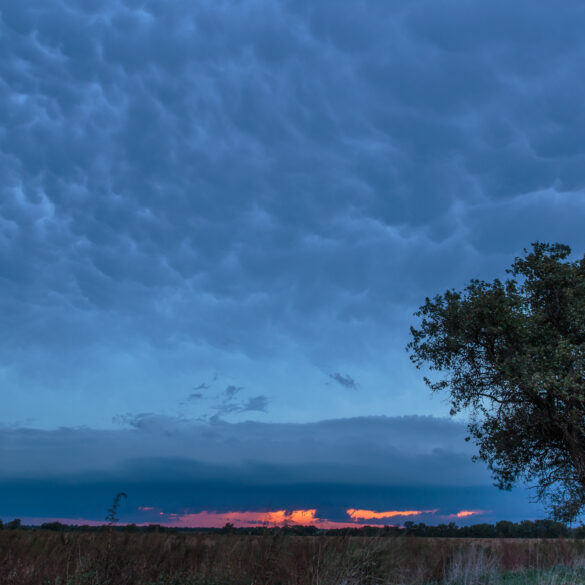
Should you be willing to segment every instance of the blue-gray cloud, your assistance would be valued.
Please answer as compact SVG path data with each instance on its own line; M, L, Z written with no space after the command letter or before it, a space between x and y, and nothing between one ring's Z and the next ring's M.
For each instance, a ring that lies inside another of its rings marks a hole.
M0 342L0 376L17 403L22 390L43 398L42 412L66 390L81 415L94 396L114 386L164 402L167 389L132 390L145 363L167 360L157 382L173 376L171 384L183 396L172 353L192 351L198 366L221 354L256 363L259 377L268 362L307 359L319 371L339 371L349 359L377 373L376 391L408 392L385 379L380 363L395 359L394 372L409 367L388 351L405 345L407 318L424 297L474 277L498 275L530 240L564 240L581 253L585 247L585 82L583 75L585 16L580 2L493 2L480 6L470 0L410 3L369 0L340 9L332 0L316 3L303 0L216 2L101 0L85 7L66 0L48 9L42 0L4 4L0 16L0 171L0 312L4 334ZM294 391L276 379L259 390L263 396ZM97 369L106 377L94 386L90 373ZM118 407L116 393L99 403ZM126 365L125 351L138 363ZM361 382L364 372L351 368Z
M212 406L211 411L210 419L217 422L224 416L229 414L238 413L261 412L266 413L269 403L268 397L263 395L259 395L251 397L244 401L236 402L234 399L235 392L231 394L226 394L227 390L234 389L237 393L242 389L231 386L224 391L225 398L223 402ZM205 420L205 415L200 419Z
M254 411L259 412L266 412L269 402L269 398L263 395L259 395L250 398L242 405L241 410L243 412L250 412Z
M227 386L223 393L224 396L227 401L232 401L238 393L242 391L244 387L237 387L233 385L228 385L230 386Z
M471 463L472 448L464 441L465 429L462 424L439 418L414 416L402 417L371 417L320 421L316 423L296 424L250 422L230 423L217 419L207 422L186 418L172 418L151 413L121 415L117 417L118 429L109 431L86 428L65 428L45 431L32 428L7 428L0 430L0 444L4 453L0 477L11 480L26 477L39 479L80 474L115 474L120 477L131 477L133 470L148 470L153 462L162 468L173 467L175 474L201 477L201 467L206 468L210 479L234 478L251 473L270 482L344 481L369 483L455 485L469 483L491 485L485 467ZM263 396L248 400L248 406L264 406ZM281 470L275 477L272 468Z
M465 429L460 423L429 417L377 417L322 421L314 424L202 423L185 419L178 420L151 414L121 417L122 429L114 431L100 431L87 428L64 428L48 432L25 428L0 430L3 464L0 470L0 517L61 515L101 520L103 508L119 490L127 491L133 512L139 506L157 506L166 512L181 513L185 511L306 507L326 510L330 518L350 507L377 509L441 509L445 514L464 508L489 510L492 518L537 516L541 509L527 504L525 492L520 489L511 496L497 493L483 465L471 463L471 447L464 441ZM130 514L126 520L143 521L147 518Z
M350 376L346 374L346 375L341 374L338 372L334 372L336 373L329 374L329 377L343 387L354 390L358 390L358 385L354 379Z

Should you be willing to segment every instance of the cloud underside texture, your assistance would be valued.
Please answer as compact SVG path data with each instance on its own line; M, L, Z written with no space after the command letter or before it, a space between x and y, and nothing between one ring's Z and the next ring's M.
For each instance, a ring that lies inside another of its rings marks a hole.
M294 510L317 510L315 518L349 522L348 509L363 517L364 511L425 511L424 519L433 523L464 510L483 510L487 519L533 517L541 510L526 504L524 490L503 495L493 488L484 466L471 463L471 452L464 440L464 426L447 420L428 417L376 417L334 420L310 424L224 423L203 424L152 416L144 417L117 431L65 428L53 431L26 429L2 430L0 438L3 465L0 471L0 517L79 518L102 521L114 495L122 490L129 495L122 520L138 522L154 521L180 524L185 514L257 511ZM399 518L378 520L382 523L399 523Z
M68 354L73 369L93 354L146 343L160 349L184 343L265 358L291 347L338 370L337 360L382 358L378 348L404 337L393 329L423 297L481 273L490 276L532 239L564 240L582 249L585 207L583 35L584 9L580 2L489 2L402 3L371 0L340 8L336 2L97 1L81 4L67 0L51 5L34 0L3 5L0 22L0 168L3 176L0 201L0 303L3 331L1 361L25 378L33 365L48 373L55 356Z

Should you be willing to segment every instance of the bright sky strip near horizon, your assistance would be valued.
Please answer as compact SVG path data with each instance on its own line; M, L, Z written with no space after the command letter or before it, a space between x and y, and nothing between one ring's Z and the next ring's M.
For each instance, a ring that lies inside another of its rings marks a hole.
M107 455L115 448L137 464L160 450L155 476L182 469L178 461L224 467L209 477L233 479L242 460L265 469L275 466L292 481L356 483L345 462L370 485L427 485L422 458L431 458L437 486L457 461L454 485L489 486L485 469L466 465L472 451L458 441L465 433L459 424L443 421L449 410L443 399L430 396L404 350L414 312L427 295L462 286L472 277L495 278L534 240L565 242L580 256L585 249L585 37L585 8L578 2L429 1L319 1L145 1L93 0L89 2L27 0L0 5L0 319L0 385L4 397L0 432L10 481L46 481L54 468L81 478L108 469L112 487L118 484ZM73 448L73 465L58 450L83 438L91 452ZM377 467L385 461L399 461L393 472L381 478ZM396 504L372 498L369 509L397 509ZM347 508L365 508L353 495L338 502ZM187 440L196 437L206 444L213 460ZM314 509L309 497L302 503L290 500L291 509ZM55 466L31 476L35 461ZM422 503L404 501L405 509L422 509ZM481 502L469 501L468 509L489 509ZM347 459L335 452L343 444ZM115 456L121 470L127 461Z

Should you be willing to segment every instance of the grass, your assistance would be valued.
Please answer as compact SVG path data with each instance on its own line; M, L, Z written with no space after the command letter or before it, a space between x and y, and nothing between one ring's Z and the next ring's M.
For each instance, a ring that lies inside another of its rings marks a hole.
M0 585L374 585L585 585L585 542L564 540L478 539L455 539L400 537L383 538L336 536L299 536L279 534L251 535L188 533L71 532L8 530L0 532Z
M542 570L529 570L504 574L497 577L496 585L581 585L585 583L585 572L581 569L559 567L555 568Z

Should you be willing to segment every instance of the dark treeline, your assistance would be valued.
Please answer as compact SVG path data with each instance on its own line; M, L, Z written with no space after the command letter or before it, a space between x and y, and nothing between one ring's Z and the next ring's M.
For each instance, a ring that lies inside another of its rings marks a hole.
M219 534L263 535L280 533L304 536L323 534L341 536L402 536L468 538L564 538L585 539L585 525L571 527L564 523L546 519L532 521L526 520L519 522L501 521L494 524L483 523L465 526L459 526L452 522L448 524L428 525L423 523L405 522L403 526L358 526L350 528L324 530L314 526L296 526L273 527L265 526L238 528L228 523L222 528L174 528L153 524L139 527L135 524L94 526L82 525L68 525L57 522L45 523L39 526L24 526L18 518L6 523L0 522L0 530L39 530L98 532L108 530L119 532L164 532L169 533L192 532L205 532Z

